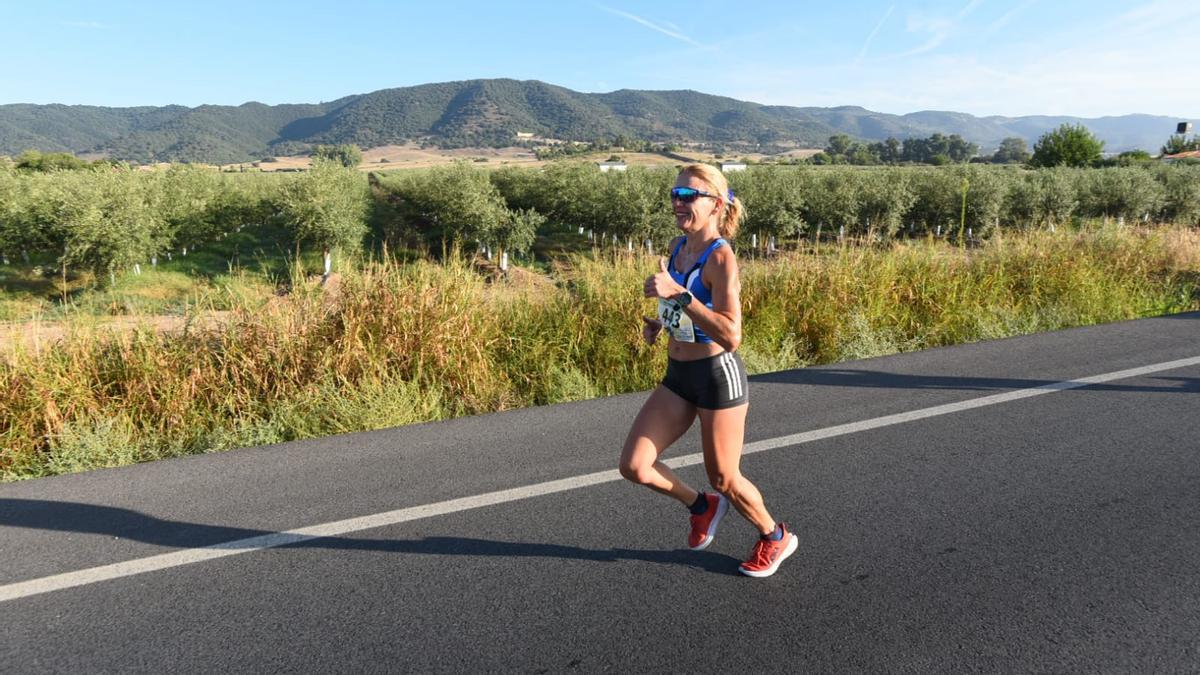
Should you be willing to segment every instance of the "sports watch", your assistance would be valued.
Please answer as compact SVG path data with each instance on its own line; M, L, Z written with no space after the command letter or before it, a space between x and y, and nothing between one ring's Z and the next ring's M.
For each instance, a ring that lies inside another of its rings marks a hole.
M693 296L686 290L685 290L675 298L675 300L679 307L682 308L686 307L693 301Z

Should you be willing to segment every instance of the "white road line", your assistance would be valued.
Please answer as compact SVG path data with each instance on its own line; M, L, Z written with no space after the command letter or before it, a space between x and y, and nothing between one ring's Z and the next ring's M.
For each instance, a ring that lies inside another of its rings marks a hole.
M319 538L330 537L499 504L621 480L618 470L609 470L489 493L396 510L203 547L158 555L0 586L0 602L6 601L249 552L273 548ZM757 441L746 445L743 454L750 454L973 409L1031 397L1200 364L1198 356L992 395L795 434ZM678 468L700 464L704 461L701 452L664 460L669 467Z

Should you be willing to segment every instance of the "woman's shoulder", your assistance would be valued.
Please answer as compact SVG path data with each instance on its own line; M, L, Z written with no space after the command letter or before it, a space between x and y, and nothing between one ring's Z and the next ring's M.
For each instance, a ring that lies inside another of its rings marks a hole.
M722 245L715 246L710 255L710 259L721 264L736 263L736 255L731 244L726 240L722 239Z
M738 265L736 256L731 245L722 245L715 248L709 255L708 262L705 266L705 276L709 278L723 277L727 275L738 275Z

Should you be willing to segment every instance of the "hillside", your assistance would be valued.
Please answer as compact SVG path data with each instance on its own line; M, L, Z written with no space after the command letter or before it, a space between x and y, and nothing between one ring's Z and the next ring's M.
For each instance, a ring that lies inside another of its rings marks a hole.
M621 136L659 142L707 142L734 146L821 147L832 134L843 133L868 141L927 136L933 133L958 134L988 150L1008 136L1020 136L1032 144L1039 135L1065 122L1084 124L1101 138L1110 152L1139 148L1155 152L1171 133L1177 120L1143 114L1091 119L1068 117L978 117L958 112L924 111L901 115L878 113L854 105L830 108L769 106L691 91L621 90L591 95L541 82L492 79L431 84L382 90L325 103L270 105L252 102L236 106L211 105L121 108L18 104L0 105L0 154L14 155L26 149L98 154L142 163L156 161L230 163L305 152L314 144L354 143L365 148L419 141L447 148L512 145L518 130L546 138L587 141Z

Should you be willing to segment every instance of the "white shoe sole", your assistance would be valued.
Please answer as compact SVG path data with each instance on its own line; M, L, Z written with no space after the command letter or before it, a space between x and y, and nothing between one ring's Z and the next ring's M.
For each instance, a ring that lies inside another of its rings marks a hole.
M710 523L704 539L700 545L688 548L694 551L704 550L711 544L715 537L715 533L720 522L728 510L729 502L723 495L718 495L719 498L716 515Z
M774 574L781 563L796 551L798 547L798 537L794 534L788 533L789 540L783 552L769 568L759 571L750 571L739 565L739 571L743 574L751 577L760 578L768 577Z

